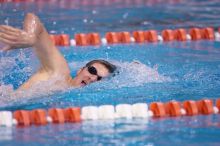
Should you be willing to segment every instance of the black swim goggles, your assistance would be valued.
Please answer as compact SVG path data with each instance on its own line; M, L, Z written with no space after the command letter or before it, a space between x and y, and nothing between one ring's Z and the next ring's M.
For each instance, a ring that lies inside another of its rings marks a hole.
M99 81L103 78L97 74L97 69L93 66L88 66L87 68L89 73L93 75L96 75L97 77L97 81Z

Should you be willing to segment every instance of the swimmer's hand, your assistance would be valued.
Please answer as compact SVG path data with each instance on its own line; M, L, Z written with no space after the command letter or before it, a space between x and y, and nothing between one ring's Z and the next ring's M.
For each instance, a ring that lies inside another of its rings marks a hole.
M10 26L4 25L0 25L0 42L2 42L7 45L3 48L4 51L18 48L25 48L32 47L36 41L36 39L35 35L27 32L23 30L15 28Z

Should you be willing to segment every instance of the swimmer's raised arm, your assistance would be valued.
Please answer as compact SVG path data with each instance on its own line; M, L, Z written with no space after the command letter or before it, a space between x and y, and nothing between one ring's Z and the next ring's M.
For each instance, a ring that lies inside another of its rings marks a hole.
M33 14L27 14L24 21L24 23L23 30L15 28L14 28L10 26L1 25L0 28L0 41L8 45L4 49L6 50L18 48L34 47L38 57L40 60L42 67L47 70L52 70L54 71L58 69L67 67L67 64L65 60L62 55L56 47L51 40L49 35L43 25L40 21L38 17Z
M17 48L21 48L34 47L38 57L39 57L41 64L44 69L51 70L55 70L61 66L63 67L67 66L65 59L63 57L55 46L51 40L49 35L43 25L40 21L38 17L30 13L26 15L24 22L23 30L15 28L10 26L2 25L0 27L0 41L8 45L2 50L8 50Z
M66 61L62 55L56 47L50 38L50 37L47 31L43 25L40 21L38 17L33 14L28 13L30 14L27 14L24 21L23 30L19 29L9 26L1 25L0 28L0 41L6 44L7 46L3 49L8 50L18 48L20 48L33 47L40 61L41 65L41 66L37 73L36 73L25 83L23 84L24 88L29 88L30 85L35 82L39 80L47 80L51 75L52 77L55 73L57 75L61 75L65 77L69 77L70 71Z

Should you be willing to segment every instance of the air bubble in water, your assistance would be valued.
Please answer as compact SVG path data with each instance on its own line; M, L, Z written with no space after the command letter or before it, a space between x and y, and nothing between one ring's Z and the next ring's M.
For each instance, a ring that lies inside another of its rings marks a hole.
M97 12L98 11L94 10L93 9L92 14L97 14Z
M83 22L86 23L89 21L87 19L83 19Z
M5 24L8 25L9 25L9 18L6 18L4 21Z
M128 13L124 13L126 14L123 14L123 19L126 19L128 17Z

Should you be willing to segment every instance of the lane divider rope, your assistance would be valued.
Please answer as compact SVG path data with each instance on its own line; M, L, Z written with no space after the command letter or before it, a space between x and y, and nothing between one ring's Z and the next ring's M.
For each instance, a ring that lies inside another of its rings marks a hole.
M70 36L66 34L51 34L50 36L55 45L60 46L93 46L111 44L119 44L140 43L159 42L180 41L193 41L205 39L206 40L220 40L220 28L215 33L214 28L210 27L205 27L207 28L192 28L188 30L181 28L173 30L171 29L166 29L161 31L160 33L155 30L151 30L143 31L142 30L131 32L133 33L127 32L106 32L105 37L101 38L100 34L95 32L86 34L84 33L78 33L74 35L74 39L70 39Z
M91 106L85 106L81 108L79 107L69 107L64 109L60 108L51 108L47 110L43 109L25 110L18 110L13 112L9 111L0 111L0 126L4 126L11 127L14 125L20 126L41 125L45 125L49 123L55 123L59 124L66 123L75 123L90 120L103 120L126 119L130 119L137 118L146 119L151 117L156 118L169 117L192 116L198 115L202 115L219 114L220 108L220 98L215 100L215 107L212 99L204 99L197 101L191 100L183 101L182 103L177 101L170 101L165 103L159 102L152 102L149 106L145 103L125 104L119 104L115 106L111 105Z

